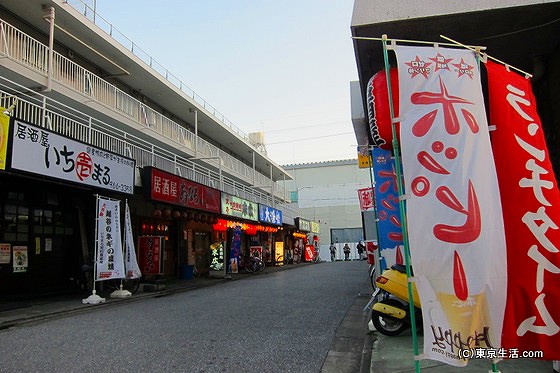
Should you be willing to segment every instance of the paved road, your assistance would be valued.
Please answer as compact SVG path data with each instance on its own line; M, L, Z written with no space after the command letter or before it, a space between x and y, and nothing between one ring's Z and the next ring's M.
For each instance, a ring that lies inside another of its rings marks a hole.
M157 298L151 298L108 308L92 308L91 312L0 331L0 344L3 348L0 372L97 372L101 371L124 372L132 371L139 372L320 372L338 327L367 281L367 266L366 262L348 262L324 263L224 283L219 285Z

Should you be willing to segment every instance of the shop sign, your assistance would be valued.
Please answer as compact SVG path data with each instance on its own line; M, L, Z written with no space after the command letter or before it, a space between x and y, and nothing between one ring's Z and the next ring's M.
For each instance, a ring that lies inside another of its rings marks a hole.
M275 250L274 254L275 256L275 263L278 265L283 265L284 263L284 242L280 241L276 241L278 242L275 242Z
M220 191L161 170L150 167L145 167L145 172L149 181L150 189L150 198L153 200L164 202L180 206L212 212L216 213L220 213Z
M0 243L0 264L6 264L10 263L11 255L11 244L7 243Z
M225 215L232 216L240 218L249 220L258 221L258 207L257 203L251 202L247 200L234 196L222 192L221 197L221 213Z
M308 232L311 231L311 222L308 220L307 220L300 218L296 218L296 223L299 230Z
M65 137L45 129L18 120L14 120L10 130L12 131L12 145L11 168L14 169L85 185L133 195L135 170L135 161L131 159Z
M225 257L224 249L224 245L222 241L218 241L210 245L210 271L214 271L218 272L223 271L225 267L224 264L224 255Z
M264 223L268 223L281 226L282 224L282 211L273 208L265 205L259 204L259 221Z
M320 224L318 222L312 221L310 223L310 228L312 233L320 234Z
M139 262L140 269L143 275L158 275L163 274L163 236L138 236Z

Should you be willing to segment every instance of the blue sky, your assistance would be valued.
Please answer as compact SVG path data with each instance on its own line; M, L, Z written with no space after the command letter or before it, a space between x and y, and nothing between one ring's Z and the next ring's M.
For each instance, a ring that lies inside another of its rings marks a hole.
M354 0L248 1L212 0L208 1L172 0L156 3L144 0L96 0L97 13L186 84L244 132L264 132L267 151L271 159L279 164L313 162L341 159L356 158L356 142L351 123L349 82L358 79L350 31L350 24Z

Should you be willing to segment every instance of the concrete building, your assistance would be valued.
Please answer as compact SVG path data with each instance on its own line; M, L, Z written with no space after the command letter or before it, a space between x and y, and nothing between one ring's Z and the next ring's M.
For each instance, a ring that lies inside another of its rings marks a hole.
M242 243L234 250L257 246L271 265L281 256L292 232L297 232L294 219L301 214L289 202L283 185L292 175L267 156L259 134L246 134L134 43L85 2L60 0L3 0L0 4L0 104L10 116L3 119L1 137L0 198L0 295L28 296L72 290L81 274L79 266L92 262L95 243L96 194L127 202L131 207L134 237L161 237L158 267L152 276L181 277L191 267L208 272L210 245L217 242L224 244L221 260L231 252L233 230ZM138 247L139 255L147 248Z
M337 243L337 257L342 258L342 247L347 241L353 249L359 241L364 239L362 214L360 209L357 190L359 189L371 187L370 170L366 168L359 168L357 159L342 160L300 164L284 165L285 169L293 175L293 180L288 181L285 186L290 195L291 202L301 210L302 216L306 216L318 223L321 252L321 257L325 260L329 260L328 248L331 242ZM352 250L352 257L356 257L356 251Z

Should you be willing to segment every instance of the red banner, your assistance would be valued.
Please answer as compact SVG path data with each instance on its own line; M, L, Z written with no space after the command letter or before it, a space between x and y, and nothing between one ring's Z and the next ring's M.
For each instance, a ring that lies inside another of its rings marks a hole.
M560 309L557 304L560 297L560 257L559 253L560 239L560 195L550 160L529 79L507 70L504 66L488 61L487 66L489 85L490 124L497 126L491 136L502 201L507 250L508 290L502 342L504 348L516 348L520 351L543 350L545 359L555 360L560 359Z
M221 203L221 196L220 191L205 186L164 171L149 167L146 172L148 172L150 185L150 195L151 199L191 208L203 210L216 213L220 213Z

